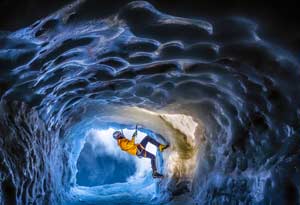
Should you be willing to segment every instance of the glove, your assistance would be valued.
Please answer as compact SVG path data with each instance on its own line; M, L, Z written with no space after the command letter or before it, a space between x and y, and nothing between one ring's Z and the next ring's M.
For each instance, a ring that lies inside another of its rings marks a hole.
M137 135L137 130L133 133L132 137L136 137Z

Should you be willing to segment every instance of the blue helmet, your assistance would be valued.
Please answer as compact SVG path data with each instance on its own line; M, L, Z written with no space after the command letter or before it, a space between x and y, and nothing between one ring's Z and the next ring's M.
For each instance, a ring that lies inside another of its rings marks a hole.
M123 137L123 136L122 132L118 131L115 131L113 134L114 139L118 139L122 137Z

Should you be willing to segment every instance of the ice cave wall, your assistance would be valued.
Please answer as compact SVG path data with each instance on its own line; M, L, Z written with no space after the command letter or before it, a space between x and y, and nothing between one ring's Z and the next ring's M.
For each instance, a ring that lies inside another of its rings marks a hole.
M19 204L32 202L53 204L58 203L68 194L74 175L70 168L74 165L70 152L77 144L64 138L73 125L96 116L98 108L105 105L139 107L155 113L170 114L184 114L202 123L205 130L204 137L194 137L199 150L190 193L195 201L204 204L226 203L275 204L299 204L299 152L300 108L299 90L299 63L293 54L270 43L257 34L258 25L250 20L240 17L231 17L209 21L171 16L159 11L150 4L144 1L132 2L108 18L87 20L81 17L80 8L86 1L77 1L23 29L11 33L1 32L1 74L1 168L1 204ZM91 110L88 106L97 104Z

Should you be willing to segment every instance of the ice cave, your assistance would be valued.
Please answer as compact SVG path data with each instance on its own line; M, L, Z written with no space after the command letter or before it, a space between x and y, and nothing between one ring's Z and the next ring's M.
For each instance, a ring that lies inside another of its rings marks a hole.
M300 76L299 57L286 47L277 44L258 32L262 28L257 21L241 16L229 16L221 18L206 18L199 16L184 16L172 14L146 1L129 1L105 16L90 11L89 0L76 0L22 28L12 31L0 31L0 205L28 204L63 205L116 205L155 204L178 205L236 204L300 204ZM158 180L152 177L150 160L129 155L120 150L112 136L114 131L121 130L129 139L138 124L136 144L147 135L163 144L169 143L171 147L160 153L151 143L145 148L156 156L157 169L165 176Z

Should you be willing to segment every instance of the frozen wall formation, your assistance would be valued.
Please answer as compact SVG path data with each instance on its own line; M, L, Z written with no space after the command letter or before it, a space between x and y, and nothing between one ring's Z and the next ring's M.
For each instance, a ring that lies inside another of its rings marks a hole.
M85 203L112 204L156 203L217 204L299 204L300 164L300 83L299 61L294 54L271 43L265 37L258 34L260 26L252 20L242 17L229 17L209 19L176 17L160 11L146 1L132 1L106 18L98 18L101 8L88 7L90 1L75 1L75 2L25 28L12 32L0 32L0 94L1 98L0 127L0 204L81 204ZM89 131L121 128L134 129L136 124L142 125L142 129L163 142L171 142L171 148L158 158L159 168L165 172L166 178L159 182L152 180L150 172L139 176L137 181L131 180L121 184L113 184L97 187L84 187L76 185L77 161ZM99 12L87 12L86 7ZM121 185L125 191L120 193Z
M62 195L60 192L63 186L60 180L56 180L62 178L63 173L62 168L62 151L59 146L59 142L54 132L49 132L46 128L44 122L40 120L37 110L29 108L25 103L13 102L9 103L2 101L0 109L1 111L0 125L1 133L0 143L1 147L0 154L1 163L0 165L1 199L0 204L60 204Z

